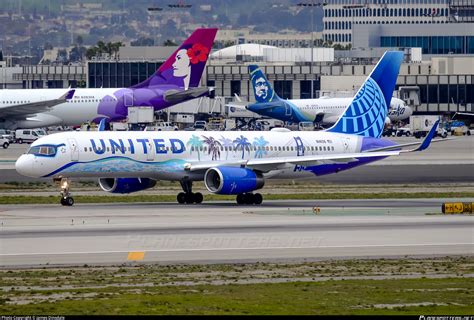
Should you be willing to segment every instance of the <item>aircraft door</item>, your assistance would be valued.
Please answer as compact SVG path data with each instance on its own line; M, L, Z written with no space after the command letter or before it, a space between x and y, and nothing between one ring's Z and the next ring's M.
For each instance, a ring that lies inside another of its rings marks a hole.
M68 139L69 146L71 154L71 161L79 161L79 148L76 140L74 139Z
M340 142L342 146L342 152L345 153L350 153L351 151L350 144L351 146L350 138L343 138L345 137L338 139Z
M155 153L155 149L153 145L153 139L149 138L151 139L148 139L147 146L148 151L147 154L147 161L154 161L154 157L156 152Z
M291 106L287 103L285 103L285 116L291 116L292 112L292 110Z
M134 101L133 96L133 91L126 91L124 95L124 104L126 107L130 107L133 106Z

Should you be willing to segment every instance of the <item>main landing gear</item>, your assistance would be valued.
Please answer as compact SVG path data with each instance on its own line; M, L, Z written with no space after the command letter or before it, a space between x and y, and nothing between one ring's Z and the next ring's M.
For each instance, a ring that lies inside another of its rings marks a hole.
M195 193L192 192L192 181L186 180L181 180L180 183L182 187L184 192L180 192L177 196L177 199L178 203L183 204L191 204L195 203L198 204L202 203L203 199L203 195L199 192Z
M74 204L74 200L70 192L70 181L66 178L60 178L62 179L54 180L59 183L61 189L60 193L61 195L60 204L64 206L71 206Z
M243 194L238 194L236 198L237 204L241 205L245 204L249 205L254 204L259 205L262 203L263 199L262 195L259 193L254 193L256 194L250 193L241 193Z

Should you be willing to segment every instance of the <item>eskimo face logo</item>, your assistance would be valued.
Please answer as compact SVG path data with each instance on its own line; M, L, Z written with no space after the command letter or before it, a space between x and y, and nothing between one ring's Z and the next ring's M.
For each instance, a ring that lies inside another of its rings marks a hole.
M261 77L255 80L255 93L259 98L264 100L267 99L269 92L268 86L264 78L262 77Z

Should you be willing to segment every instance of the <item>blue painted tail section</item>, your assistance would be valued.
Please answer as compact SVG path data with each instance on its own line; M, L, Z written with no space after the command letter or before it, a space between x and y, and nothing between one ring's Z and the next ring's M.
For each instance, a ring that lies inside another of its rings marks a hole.
M379 138L381 136L390 103L398 75L400 66L403 59L403 52L397 51L387 51L382 57L362 86L357 93L355 97L344 113L332 127L326 131L360 135L362 136Z
M257 65L249 65L249 71L250 77L254 91L255 98L258 103L271 102L280 99L267 79L265 75Z

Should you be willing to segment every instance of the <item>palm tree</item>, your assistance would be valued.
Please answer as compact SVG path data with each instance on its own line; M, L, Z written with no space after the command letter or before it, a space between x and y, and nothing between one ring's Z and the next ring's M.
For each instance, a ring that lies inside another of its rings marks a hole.
M233 148L233 141L230 139L226 138L222 136L221 135L221 139L219 139L221 143L221 144L226 150L226 160L228 159L229 149L229 148Z
M97 48L97 53L100 57L103 53L105 53L107 52L107 48L106 44L103 41L99 40L101 41L98 41L96 46Z
M118 41L120 42L113 42L111 46L112 51L114 59L117 59L118 53L120 49L121 46L124 46L122 42Z
M250 154L250 147L252 146L248 139L242 135L239 136L241 137L239 137L233 141L237 148L239 148L240 147L242 151L242 159L244 159L245 151L246 149Z
M264 139L263 136L258 137L260 138L254 138L253 146L255 146L256 147L255 158L261 158L268 153L265 148L265 147L269 142Z
M194 135L192 135L192 136L186 145L189 146L190 146L190 154L195 150L197 151L198 155L198 160L200 160L200 152L199 147L200 149L203 145L203 143L198 136Z
M212 137L201 136L205 139L204 140L203 142L208 145L208 154L212 154L212 160L216 160L220 159L220 149L222 146L222 144L217 140Z

